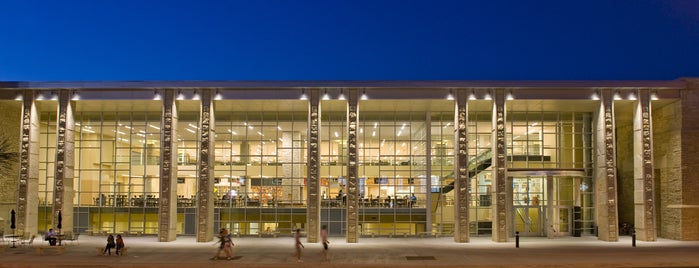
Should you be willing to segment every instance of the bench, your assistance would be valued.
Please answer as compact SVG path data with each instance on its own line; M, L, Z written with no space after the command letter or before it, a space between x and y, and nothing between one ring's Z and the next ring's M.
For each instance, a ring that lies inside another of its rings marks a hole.
M37 245L39 246L34 246L35 249L37 254L41 255L42 254L44 250L52 250L52 249L56 250L59 255L62 254L65 247L66 246L60 245L53 246L47 245Z
M433 237L438 238L438 233L432 232L419 232L418 235L421 239L422 238L426 236L435 236Z
M373 232L365 232L361 234L366 237L367 236L371 237L372 238L373 238L377 235Z
M117 256L126 256L128 252L128 247L125 247L121 249L120 253L121 254ZM104 251L105 247L96 247L97 253L98 255L102 255ZM115 255L116 253L116 248L112 248L112 249L114 252Z
M403 238L407 238L409 233L405 233L405 232L403 233L389 233L388 236L390 238L402 236Z
M280 233L281 232L274 231L272 232L258 232L258 237L272 237L277 238Z
M131 236L136 235L134 236L139 236L139 237L143 235L143 231L137 230L139 231L130 231L126 230L128 231L122 231L122 233L126 236Z

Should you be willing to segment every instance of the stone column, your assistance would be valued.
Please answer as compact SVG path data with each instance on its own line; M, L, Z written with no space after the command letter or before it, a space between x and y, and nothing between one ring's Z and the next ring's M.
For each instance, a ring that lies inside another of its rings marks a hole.
M53 220L53 228L58 229L58 213L60 210L62 218L61 225L61 230L67 230L72 231L73 227L73 201L74 157L74 119L71 102L72 91L68 90L60 90L58 93L58 101L57 128L54 173L53 202L52 212Z
M506 172L506 153L505 130L506 115L505 114L505 93L504 89L493 89L492 114L492 169L493 185L495 192L495 201L493 205L492 240L496 242L507 242L509 235L508 230L509 216L507 208L510 206L507 204L508 198L508 188L512 186L507 183Z
M346 191L347 197L347 215L346 219L347 223L347 243L358 243L359 231L358 225L359 221L358 216L359 212L358 203L358 152L357 148L358 140L357 132L358 124L358 89L349 89L347 98L348 102L347 115L348 138L347 143L348 147L347 160L347 187Z
M598 240L613 242L618 241L618 213L617 209L616 164L615 123L613 100L613 92L609 89L602 89L600 92L600 105L596 121L596 164L595 171L596 206L598 230Z
M321 116L320 93L319 89L314 89L310 91L308 122L308 153L307 184L307 226L306 230L307 234L307 241L311 243L319 242L320 232L320 215L321 211L320 180L320 140Z
M638 239L644 241L657 241L657 235L656 229L655 194L652 133L652 123L650 93L647 89L637 90L637 96L636 107L634 111L634 209L634 225Z
M177 93L173 90L162 90L163 107L161 119L161 148L160 171L159 213L159 230L158 241L163 242L175 241L176 237L177 211L176 205L177 195L176 187L177 173L177 123L178 119L175 95Z
M20 138L19 163L19 181L17 198L16 221L15 233L37 233L38 229L38 188L39 166L39 142L40 124L39 117L35 102L36 93L31 90L25 90L23 94L22 120Z
M455 137L455 168L454 172L455 176L455 209L455 232L454 238L455 242L464 243L470 241L469 214L469 186L470 178L468 174L468 110L467 105L468 91L461 89L456 92L455 109L455 120L454 125L456 126Z
M212 241L214 236L214 205L213 188L214 184L215 130L213 94L212 89L204 89L200 91L201 98L199 132L199 142L198 175L199 173L198 183L196 208L197 218L197 242L205 242Z

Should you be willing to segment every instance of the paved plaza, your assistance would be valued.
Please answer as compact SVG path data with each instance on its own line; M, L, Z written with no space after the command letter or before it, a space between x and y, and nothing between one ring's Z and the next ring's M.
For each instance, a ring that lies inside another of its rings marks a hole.
M515 242L496 243L485 237L474 237L470 243L454 243L452 237L428 238L361 238L360 243L346 243L343 237L331 238L329 261L322 261L322 245L318 243L306 243L301 262L296 261L294 255L294 240L290 237L266 238L248 237L234 238L234 260L210 260L217 248L214 242L196 243L194 237L180 237L174 242L160 243L154 236L124 237L129 252L127 256L101 256L96 249L106 244L106 236L81 236L77 244L68 244L62 255L52 250L40 254L30 247L10 248L11 244L3 244L0 256L0 267L118 267L122 268L135 267L319 267L351 267L355 268L372 267L593 267L699 267L699 242L684 242L662 239L656 242L637 241L637 247L632 247L631 238L623 235L619 242L599 242L596 237L534 238L523 237L520 241L520 248L515 248ZM46 240L34 240L34 246L47 244Z

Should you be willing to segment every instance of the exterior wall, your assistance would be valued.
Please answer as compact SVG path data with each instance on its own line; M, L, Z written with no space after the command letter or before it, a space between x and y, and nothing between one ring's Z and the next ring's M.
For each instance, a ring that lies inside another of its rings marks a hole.
M681 192L682 170L681 151L682 143L681 139L682 113L682 108L679 101L655 109L653 115L653 130L655 167L656 187L656 206L658 209L658 220L657 227L659 231L657 236L672 239L681 239L680 216L679 209L670 208L670 206L681 202Z
M10 169L2 171L3 176L0 176L0 189L4 189L0 193L0 217L5 220L0 222L0 231L11 232L10 225L10 210L16 209L17 197L17 191L18 185L17 178L19 164L17 156L10 162ZM21 101L2 101L0 104L0 129L4 130L0 137L4 139L8 147L8 152L17 154L19 150L20 131L21 119Z
M634 174L633 131L633 125L629 122L617 120L616 131L616 136L617 154L616 158L617 164L617 184L619 223L624 223L633 224L634 220L634 180L633 182ZM629 112L631 111L620 111L620 109L615 109L616 114Z
M688 79L688 89L681 92L682 108L682 115L695 115L693 116L682 116L682 132L681 136L682 144L682 173L681 175L682 181L678 183L681 188L681 198L680 208L674 208L680 210L680 227L681 233L680 240L699 240L699 224L696 222L699 217L699 174L699 146L699 115L699 85L699 79Z

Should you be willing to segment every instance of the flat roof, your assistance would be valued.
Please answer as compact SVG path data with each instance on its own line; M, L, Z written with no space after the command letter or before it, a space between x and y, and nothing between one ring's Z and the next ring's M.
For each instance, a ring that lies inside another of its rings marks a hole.
M510 80L473 80L469 81L455 80L264 80L232 81L190 80L174 81L170 80L164 81L38 81L34 82L24 81L0 81L0 88L13 89L39 89L62 88L84 89L107 88L111 89L148 88L611 88L668 88L679 89L686 88L686 77L673 80Z

